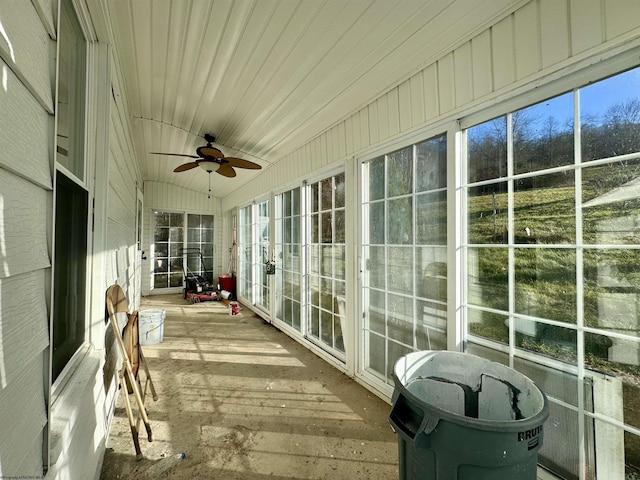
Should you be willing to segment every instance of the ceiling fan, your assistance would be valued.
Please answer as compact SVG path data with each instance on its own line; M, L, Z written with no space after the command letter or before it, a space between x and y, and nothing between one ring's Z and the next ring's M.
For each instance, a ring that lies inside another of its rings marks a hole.
M236 176L235 168L251 169L255 170L263 168L259 164L246 160L234 157L225 157L223 153L218 149L212 146L215 141L215 136L205 133L204 138L207 142L207 146L201 146L196 149L196 155L155 152L149 152L152 154L186 157L195 159L195 161L185 163L172 170L177 173L186 171L194 168L199 167L208 172L209 174L215 172L223 176L231 178Z

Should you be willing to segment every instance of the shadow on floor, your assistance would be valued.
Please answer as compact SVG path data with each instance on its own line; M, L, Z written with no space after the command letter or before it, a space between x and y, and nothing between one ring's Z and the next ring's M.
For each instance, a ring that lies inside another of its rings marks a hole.
M222 301L189 305L178 295L143 298L141 309L161 308L166 310L163 342L142 347L159 397L158 402L147 399L147 409L155 440L149 444L144 434L139 436L145 459L136 462L130 431L121 396L118 400L105 455L101 479L131 480L148 478L146 471L163 456L186 452L186 457L157 478L186 479L197 478L259 480L264 478L297 480L318 479L397 479L397 440L388 423L389 405L289 337L244 308L239 316L231 316Z

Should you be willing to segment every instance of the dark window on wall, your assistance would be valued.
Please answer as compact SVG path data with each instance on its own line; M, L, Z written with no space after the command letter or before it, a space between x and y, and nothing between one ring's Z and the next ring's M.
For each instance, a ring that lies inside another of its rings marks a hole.
M56 380L74 355L85 342L86 316L86 282L88 210L89 195L84 185L85 168L84 143L86 56L86 42L70 2L66 0L61 3L60 22L60 32L58 42L59 76L56 114L57 138L55 189L55 241L53 257L54 279L53 291L52 362L52 379Z
M85 340L85 304L86 282L87 236L88 194L84 189L58 171L56 178L56 225L65 228L56 228L54 268L54 299L53 316L54 320L53 337L53 379L57 378L68 362Z

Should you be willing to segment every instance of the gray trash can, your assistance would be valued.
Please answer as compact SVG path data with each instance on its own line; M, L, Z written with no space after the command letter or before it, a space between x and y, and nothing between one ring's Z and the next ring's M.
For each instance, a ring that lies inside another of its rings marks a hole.
M398 436L400 480L536 480L537 456L543 440L543 424L549 415L547 397L529 378L510 368L473 355L447 351L422 351L412 353L400 358L394 366L393 378L395 383L390 422Z

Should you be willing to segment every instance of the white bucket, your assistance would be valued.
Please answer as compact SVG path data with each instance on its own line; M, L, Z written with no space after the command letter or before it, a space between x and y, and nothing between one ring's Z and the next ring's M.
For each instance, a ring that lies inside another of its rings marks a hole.
M142 345L150 345L159 343L163 341L164 323L166 314L166 310L143 310L139 312L139 343Z

